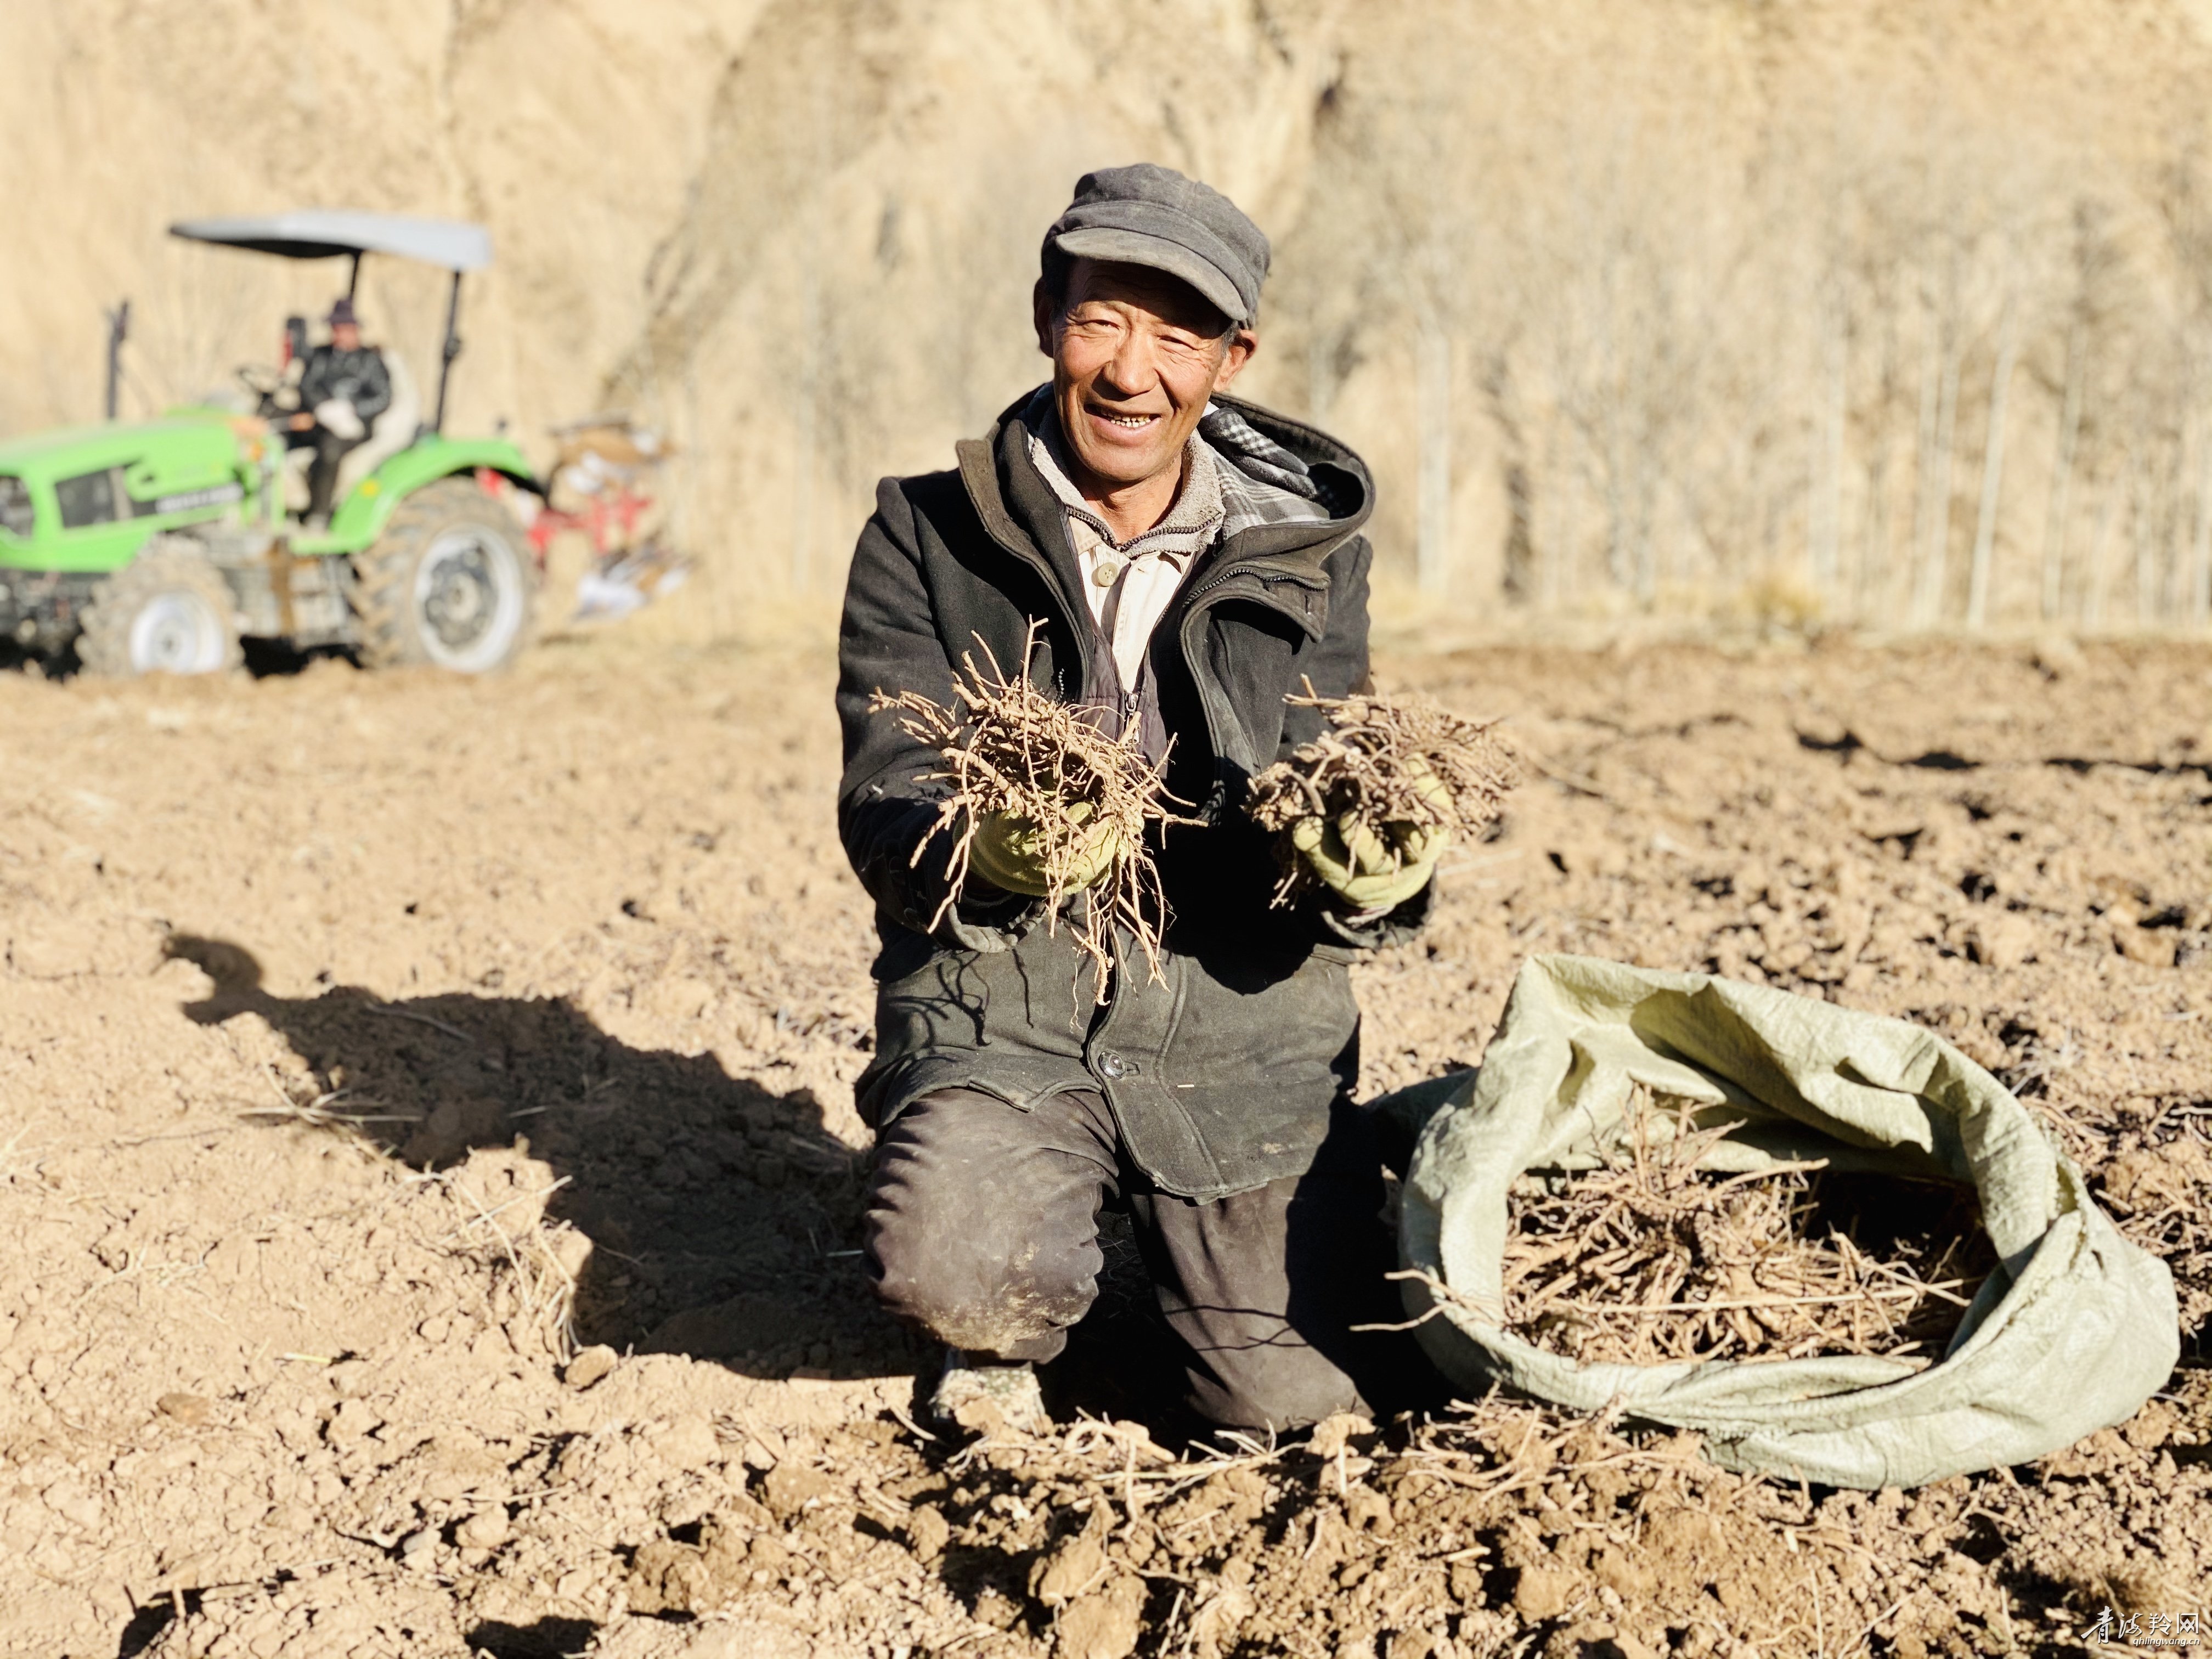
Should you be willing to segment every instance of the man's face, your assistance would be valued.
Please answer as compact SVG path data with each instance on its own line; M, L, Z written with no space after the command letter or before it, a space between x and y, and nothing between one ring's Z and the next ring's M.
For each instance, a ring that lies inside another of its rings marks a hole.
M357 349L361 343L361 330L356 323L337 323L331 325L332 343L338 350L349 352Z
M1181 281L1144 266L1076 259L1060 306L1039 283L1034 300L1039 344L1054 362L1054 396L1075 460L1100 483L1111 487L1141 483L1179 467L1182 449L1213 393L1230 386L1257 346L1256 335L1242 327L1224 337L1224 319L1200 296Z

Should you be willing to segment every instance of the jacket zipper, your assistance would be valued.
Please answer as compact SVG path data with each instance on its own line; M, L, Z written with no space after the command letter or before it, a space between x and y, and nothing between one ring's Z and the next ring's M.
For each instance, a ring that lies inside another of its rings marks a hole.
M1194 590L1191 598L1194 603L1200 598L1241 575L1258 573L1261 568L1255 560L1249 560L1218 572L1201 586ZM1328 586L1325 577L1311 577L1288 570L1269 572L1274 580L1286 581L1308 589L1319 590Z
M1188 595L1178 628L1178 644L1194 684L1203 684L1199 665L1194 658L1188 630L1212 606L1206 598L1240 575L1252 574L1253 567L1249 564L1219 571ZM1224 754L1223 737L1212 702L1201 693L1199 702L1207 730L1209 745L1217 765ZM1255 601L1297 623L1304 618L1289 606L1267 595L1264 591ZM1307 580L1287 572L1279 578L1308 588L1326 590L1326 580Z

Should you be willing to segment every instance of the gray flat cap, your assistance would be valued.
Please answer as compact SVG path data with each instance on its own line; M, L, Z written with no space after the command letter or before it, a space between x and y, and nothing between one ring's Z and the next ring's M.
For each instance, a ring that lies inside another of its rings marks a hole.
M1141 163L1088 173L1078 183L1073 202L1047 233L1045 245L1074 257L1137 264L1161 270L1188 283L1236 325L1249 325L1255 318L1271 257L1268 239L1232 201L1209 186L1164 166Z

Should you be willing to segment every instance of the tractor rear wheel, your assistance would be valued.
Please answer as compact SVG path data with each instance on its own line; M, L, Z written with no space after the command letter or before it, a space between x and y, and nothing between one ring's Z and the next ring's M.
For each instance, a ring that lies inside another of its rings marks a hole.
M468 477L453 477L427 484L396 509L378 541L352 561L356 580L352 600L360 629L359 655L368 667L430 665L464 673L491 672L509 664L527 642L532 631L536 581L524 530L502 504Z
M76 653L88 673L124 678L155 673L204 674L225 672L240 665L242 655L234 597L222 575L191 538L167 534L151 538L130 564L100 580L82 614Z

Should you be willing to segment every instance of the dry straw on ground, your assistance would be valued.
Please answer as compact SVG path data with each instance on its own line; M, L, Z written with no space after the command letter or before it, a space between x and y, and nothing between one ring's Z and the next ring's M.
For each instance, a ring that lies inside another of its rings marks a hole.
M1253 778L1249 811L1262 828L1280 833L1310 817L1341 823L1346 816L1389 845L1388 826L1401 824L1459 830L1474 839L1497 823L1504 797L1519 781L1516 757L1493 722L1469 720L1420 697L1393 698L1370 692L1336 700L1316 696L1309 682L1305 695L1285 699L1292 707L1317 708L1328 722L1320 736ZM1311 879L1302 860L1290 859L1274 899L1279 905L1292 899ZM1441 803L1423 790L1431 776L1442 782L1449 799Z
M1132 730L1121 738L1109 737L1074 707L1049 696L1019 673L1009 678L986 646L983 667L969 653L953 684L957 707L942 705L919 691L876 692L871 710L895 712L905 733L940 754L945 769L931 779L951 786L932 831L915 849L918 865L939 832L953 834L946 897L931 924L934 927L966 889L975 836L986 818L1001 814L1042 829L1048 928L1057 929L1063 902L1079 897L1070 922L1077 946L1096 968L1097 1000L1109 1000L1119 935L1132 939L1157 983L1164 904L1157 867L1146 845L1148 827L1176 821L1163 785L1165 763L1147 762ZM1115 850L1102 878L1079 890L1073 877L1098 837L1111 835ZM1037 627L1033 623L1024 644L1025 663L1036 650Z
M1930 1360L1938 1355L1990 1263L1990 1247L1968 1198L1917 1207L1919 1225L1864 1247L1828 1191L1824 1162L1802 1162L1749 1175L1701 1171L1698 1163L1738 1124L1692 1128L1687 1109L1668 1113L1638 1090L1619 1163L1590 1173L1522 1180L1514 1194L1504 1271L1507 1322L1537 1346L1581 1361L1644 1364L1724 1358L1755 1359L1875 1353Z

